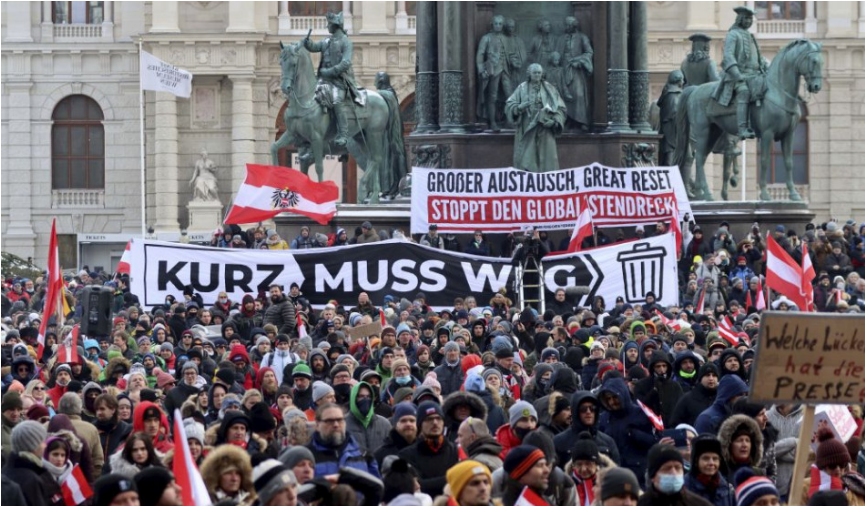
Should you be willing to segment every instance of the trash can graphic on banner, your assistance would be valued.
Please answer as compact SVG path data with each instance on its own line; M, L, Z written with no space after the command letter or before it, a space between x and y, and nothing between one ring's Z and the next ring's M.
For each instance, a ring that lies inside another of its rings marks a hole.
M668 254L664 247L652 247L647 243L637 243L632 250L619 253L617 259L621 265L625 288L625 298L627 303L641 303L646 301L646 296L649 292L653 292L657 301L663 299L664 275L664 257Z

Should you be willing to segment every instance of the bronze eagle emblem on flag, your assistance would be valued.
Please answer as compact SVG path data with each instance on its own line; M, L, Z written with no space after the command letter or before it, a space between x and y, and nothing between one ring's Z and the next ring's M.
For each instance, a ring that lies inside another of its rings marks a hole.
M298 204L301 196L287 187L286 188L274 190L272 197L273 208L277 209L286 209L296 207Z

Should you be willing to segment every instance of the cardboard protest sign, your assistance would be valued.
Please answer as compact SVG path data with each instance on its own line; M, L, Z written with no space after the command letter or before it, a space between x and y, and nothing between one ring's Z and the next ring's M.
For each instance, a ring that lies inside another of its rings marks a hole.
M856 422L846 406L836 405L821 405L816 408L811 438L811 449L816 452L818 443L817 438L817 432L824 427L830 429L838 440L846 443L855 433L857 428Z
M753 402L817 404L860 404L865 402L865 317L856 315L778 312L764 312L757 351L752 370L750 398Z
M343 329L352 340L362 339L368 337L381 335L382 327L381 322L375 322L370 324L355 326L357 327Z

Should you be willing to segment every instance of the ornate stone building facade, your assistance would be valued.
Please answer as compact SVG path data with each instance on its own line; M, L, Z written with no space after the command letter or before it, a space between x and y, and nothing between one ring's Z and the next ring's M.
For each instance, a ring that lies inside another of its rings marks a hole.
M64 265L73 267L81 238L107 242L99 262L113 263L123 250L124 238L141 234L141 199L138 58L139 38L145 50L194 74L192 96L187 100L163 93L145 93L146 224L163 237L177 237L188 225L186 204L193 197L188 182L201 149L206 149L218 168L220 199L226 205L242 180L246 162L270 163L270 144L278 132L277 117L285 101L279 91L279 42L297 41L311 28L315 39L327 34L323 14L326 10L344 10L347 30L355 43L355 74L361 84L372 89L375 71L386 70L405 107L413 112L416 64L415 2L372 1L356 2L175 2L39 2L3 1L2 6L2 153L2 208L0 214L3 249L45 264L51 216L57 216ZM823 43L826 62L823 92L805 98L806 120L796 147L797 181L819 220L865 216L865 184L857 163L865 153L865 77L865 1L750 2L761 18L753 29L767 59L795 38L807 37ZM689 50L688 34L698 31L711 35L714 60L720 61L723 36L733 22L735 2L682 2L648 1L650 94L657 98L669 72L678 67ZM748 199L755 198L756 143L749 142L744 153ZM718 188L720 159L707 168Z

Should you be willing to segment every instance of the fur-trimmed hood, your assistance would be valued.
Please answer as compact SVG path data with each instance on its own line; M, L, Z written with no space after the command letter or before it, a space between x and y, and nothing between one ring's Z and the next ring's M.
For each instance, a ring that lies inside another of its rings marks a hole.
M49 433L49 437L53 436L62 438L66 440L69 445L72 452L81 452L83 448L83 444L81 440L73 431L67 430L59 430L50 434Z
M727 463L733 462L730 452L730 448L734 434L742 428L748 432L751 438L751 451L749 465L752 467L757 467L761 461L763 456L763 436L755 420L745 415L738 414L731 416L721 424L718 434L718 439L721 441L722 457Z
M125 368L128 373L131 367L131 362L123 356L119 356L110 359L105 367L102 372L105 382L111 384L111 378L116 368L121 365L126 367Z
M470 416L486 420L487 414L487 409L485 404L482 399L473 393L460 391L456 391L447 396L444 401L442 406L442 410L445 416L445 425L450 426L456 423L453 413L456 408L461 405L468 405L470 409Z
M599 453L598 472L604 470L611 469L617 467L614 461L610 457L603 453ZM564 468L564 472L570 477L573 471L573 461L569 461Z
M252 478L252 467L250 457L242 448L233 445L225 444L217 447L212 450L203 461L200 469L202 477L208 490L212 494L218 489L219 479L224 470L230 467L238 469L242 478L241 489L254 495L254 488Z

